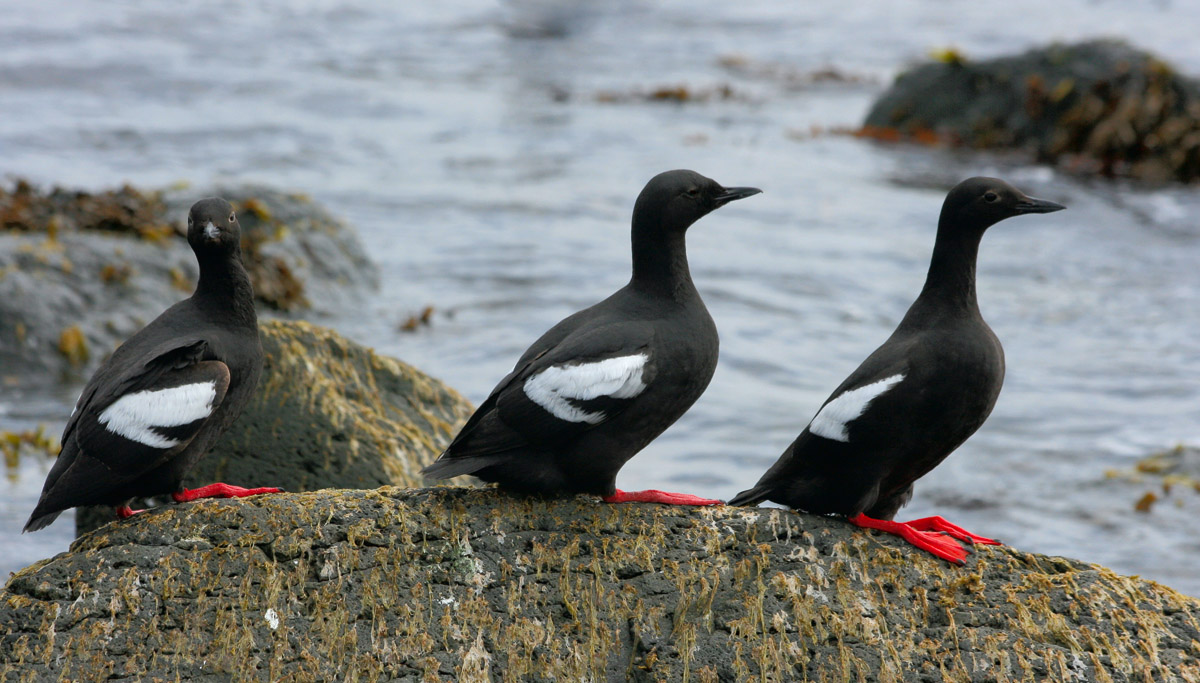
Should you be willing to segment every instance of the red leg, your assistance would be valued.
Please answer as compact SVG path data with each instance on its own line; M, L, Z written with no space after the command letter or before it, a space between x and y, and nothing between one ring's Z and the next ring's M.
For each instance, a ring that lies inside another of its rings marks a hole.
M666 492L657 490L650 490L626 492L616 488L614 494L602 498L602 502L609 503L642 502L675 505L710 506L724 504L723 501L686 494Z
M126 519L136 514L144 512L144 509L134 510L127 504L116 507L116 516L120 519Z
M943 532L955 538L969 543L991 545L1002 545L999 541L989 538L976 535L951 523L939 516L930 517L913 520L906 523L909 527L922 531L932 531Z
M272 487L246 488L220 483L214 483L191 490L187 489L171 494L173 500L178 503L193 501L198 499L219 497L228 498L237 498L269 493L279 493L283 489Z
M921 530L912 527L905 523L873 519L861 513L847 520L858 527L878 530L900 536L913 545L938 557L957 564L963 564L969 552L951 538L939 532Z

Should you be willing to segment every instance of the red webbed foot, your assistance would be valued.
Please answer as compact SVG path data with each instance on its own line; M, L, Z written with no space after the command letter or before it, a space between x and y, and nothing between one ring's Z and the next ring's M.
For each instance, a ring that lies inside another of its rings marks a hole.
M144 509L133 510L128 504L117 507L115 511L118 518L123 520L139 513L145 512Z
M911 544L936 556L956 564L963 564L968 554L967 550L949 536L940 532L917 529L906 523L873 519L861 513L847 519L850 523L863 528L879 530L899 536Z
M977 535L949 522L940 516L932 516L905 522L912 528L921 531L933 531L942 532L960 540L973 544L994 545L1002 545L1000 541Z
M626 492L616 488L614 494L601 498L604 503L620 503L633 502L658 503L672 505L682 505L701 506L724 505L723 501L705 498L688 494L666 492L658 490L650 490Z
M186 489L171 494L172 499L178 503L187 502L205 498L237 498L270 493L279 493L284 489L273 487L247 488L221 483L214 483L194 489Z

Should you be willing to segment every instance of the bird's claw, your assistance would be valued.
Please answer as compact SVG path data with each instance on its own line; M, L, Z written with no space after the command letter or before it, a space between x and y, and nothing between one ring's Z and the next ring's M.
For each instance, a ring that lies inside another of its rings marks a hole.
M614 494L601 498L604 503L621 503L632 502L655 503L674 505L704 506L723 505L723 501L705 498L689 494L666 492L658 490L648 490L628 492L617 489Z
M974 534L960 527L949 522L940 516L931 516L910 521L906 523L909 527L921 531L935 531L944 533L959 540L973 544L992 545L1002 545L999 541Z
M127 504L116 507L116 515L118 518L123 520L146 511L143 509L134 510Z
M948 522L940 517L923 518L908 523L874 519L860 513L848 519L852 524L864 528L879 530L899 536L914 546L945 560L961 565L972 551L956 542L955 538L971 543L990 544L1000 544L994 540L972 534Z
M284 490L276 487L245 488L222 483L214 483L194 489L186 489L170 494L173 500L178 503L187 502L205 498L238 498L270 493L278 493Z

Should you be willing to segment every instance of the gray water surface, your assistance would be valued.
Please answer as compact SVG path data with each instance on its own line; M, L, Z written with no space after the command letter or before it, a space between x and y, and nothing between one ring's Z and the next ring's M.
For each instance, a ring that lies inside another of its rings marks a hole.
M1200 595L1200 496L1177 491L1143 515L1132 504L1153 485L1108 478L1105 472L1179 443L1200 444L1200 230L1192 218L1200 204L1191 188L1146 189L1077 179L1001 156L882 146L826 131L858 125L871 101L903 65L949 45L977 58L1009 53L1050 41L1116 34L1154 49L1185 72L1200 74L1200 7L1191 3L1007 2L780 3L771 0L583 3L392 3L360 1L124 3L22 0L0 14L0 174L98 190L128 181L144 186L258 182L309 194L355 225L383 273L383 287L354 311L322 311L319 320L376 349L409 361L480 402L528 344L562 316L605 297L629 278L628 227L633 200L651 175L670 168L693 168L728 185L755 185L766 192L704 218L688 234L693 275L722 334L721 364L707 393L679 423L627 465L618 482L624 488L666 488L725 498L751 485L806 423L832 389L890 332L922 285L944 191L969 175L1002 175L1030 193L1067 204L1069 211L1006 221L985 235L979 266L980 307L1007 349L1008 377L994 415L976 436L922 482L902 518L936 514L1020 548L1095 561ZM32 536L19 534L50 463L28 458L0 484L0 574L65 549L72 532L68 519ZM77 386L0 396L0 429L62 428ZM735 96L682 105L631 100L622 95L682 83L700 94L727 83ZM560 37L529 37L540 7L553 6ZM407 335L397 325L427 304L437 309L431 325ZM745 60L756 76L739 76L721 64L730 55ZM850 79L812 83L805 75L832 67Z

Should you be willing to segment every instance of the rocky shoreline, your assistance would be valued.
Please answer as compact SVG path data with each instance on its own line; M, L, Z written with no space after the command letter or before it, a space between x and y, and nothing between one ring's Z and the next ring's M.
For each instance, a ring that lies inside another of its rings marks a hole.
M874 535L838 520L773 509L606 505L587 498L551 500L517 498L489 489L442 488L415 490L386 487L374 490L312 492L169 506L100 529L77 540L70 551L18 572L0 594L0 680L358 680L362 681L609 680L614 681L851 680L874 681L947 680L1200 680L1200 602L1166 587L1078 561L1026 553L1007 547L980 547L963 568L949 565L888 536Z
M774 509L602 505L587 497L555 500L513 497L491 489L423 488L419 470L438 454L472 408L459 394L417 371L308 323L271 321L262 326L269 364L254 404L191 475L188 486L219 479L246 485L283 485L287 494L162 506L132 519L111 523L111 510L80 513L80 536L70 550L17 572L0 591L0 680L309 680L916 681L1200 681L1200 602L1167 587L1081 561L983 546L960 568L940 561L893 538L853 528L839 520ZM986 149L1013 149L1069 170L1153 182L1195 180L1200 168L1200 86L1147 53L1107 40L976 62L952 54L904 74L871 110L861 136ZM198 193L180 189L145 194L129 187L98 195L18 186L0 193L0 360L8 385L84 377L113 346L190 289L196 269L176 221ZM334 308L375 286L376 274L352 231L303 197L257 188L214 190L235 201L248 234L246 250L262 310L284 315ZM1138 467L1157 489L1196 487L1192 450Z

